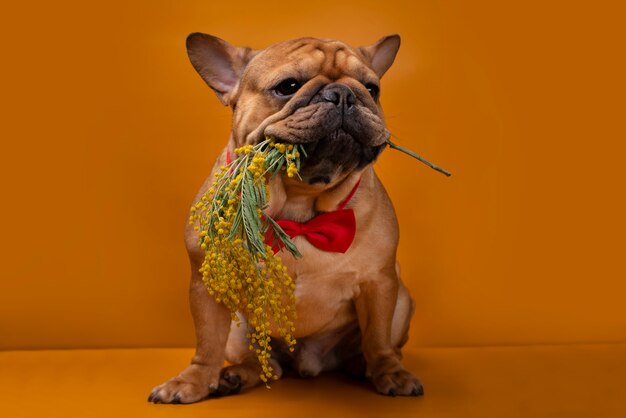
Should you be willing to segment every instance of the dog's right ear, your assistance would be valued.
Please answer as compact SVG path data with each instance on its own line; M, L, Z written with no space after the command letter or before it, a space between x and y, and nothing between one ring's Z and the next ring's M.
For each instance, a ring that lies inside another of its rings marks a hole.
M187 37L186 45L189 58L193 66L208 85L214 90L221 102L225 105L229 105L240 79L247 64L258 52L248 48L235 47L223 40L214 36L202 33L192 33Z

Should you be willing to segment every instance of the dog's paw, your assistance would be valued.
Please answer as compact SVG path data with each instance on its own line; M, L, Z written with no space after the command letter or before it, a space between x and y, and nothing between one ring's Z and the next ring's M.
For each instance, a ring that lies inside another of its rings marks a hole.
M199 401L207 397L209 393L209 386L201 387L194 383L186 381L178 377L175 377L153 389L149 396L148 401L155 403L169 403L174 404L187 403L191 403Z
M236 367L229 366L224 368L221 373L218 388L214 395L223 396L236 394L240 392L243 384L241 374Z
M151 392L148 398L148 402L158 403L183 404L197 402L207 398L211 390L210 380L210 372L206 367L191 365L179 375L154 388ZM217 383L212 386L217 388Z
M420 396L424 394L423 386L420 380L409 372L403 369L402 370L386 373L379 374L372 378L372 381L377 391L382 394L390 396Z
M262 370L260 365L255 358L253 360L224 367L220 373L219 384L216 391L211 395L219 396L223 396L236 394L243 390L249 389L261 383L260 375ZM272 358L269 363L277 377L282 376L282 369L280 365L276 360Z

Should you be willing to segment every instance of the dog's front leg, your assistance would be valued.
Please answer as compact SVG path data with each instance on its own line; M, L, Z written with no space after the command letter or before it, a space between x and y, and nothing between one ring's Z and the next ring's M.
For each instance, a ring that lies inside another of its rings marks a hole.
M200 401L218 388L220 372L223 367L226 343L228 338L231 319L230 313L224 305L220 304L209 294L198 270L198 265L192 261L192 275L189 292L190 305L195 327L197 342L196 352L189 366L178 375L153 389L148 400L157 403L190 403Z
M422 382L405 369L400 360L399 347L394 347L391 340L392 322L397 303L398 281L394 268L390 268L362 284L360 288L360 295L354 300L362 336L362 348L367 367L367 374L378 392L390 396L402 395L417 396L423 393Z

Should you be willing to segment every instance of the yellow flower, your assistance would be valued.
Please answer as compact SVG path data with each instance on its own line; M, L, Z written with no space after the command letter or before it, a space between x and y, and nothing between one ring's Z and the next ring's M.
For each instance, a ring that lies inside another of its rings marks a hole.
M259 377L265 382L278 378L269 364L271 347L272 323L291 350L297 341L293 338L295 315L294 284L280 258L275 256L271 247L266 245L253 250L248 239L264 240L261 231L255 230L254 237L248 235L241 219L245 196L242 195L244 184L252 179L255 193L265 194L263 201L269 200L268 176L276 173L280 165L286 166L286 175L292 177L298 173L297 164L299 154L297 146L269 142L263 146L245 145L234 150L239 158L228 166L221 166L212 185L196 204L192 206L189 221L199 233L200 245L206 255L199 270L209 293L230 310L234 322L239 321L236 312L244 313L252 330L248 335L251 350L256 353L262 372ZM252 210L246 209L246 216L256 216L260 225L267 221L259 205ZM282 164L276 164L277 159L283 159ZM275 163L269 163L268 158Z
M295 163L290 163L287 169L287 173L288 177L294 177L298 172L298 170Z

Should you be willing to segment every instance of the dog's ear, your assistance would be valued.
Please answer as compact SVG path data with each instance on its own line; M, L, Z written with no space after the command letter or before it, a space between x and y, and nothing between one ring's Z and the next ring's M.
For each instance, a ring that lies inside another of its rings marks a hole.
M214 90L221 102L225 105L229 105L232 98L232 93L236 90L240 78L247 64L258 52L248 48L242 48L236 47L217 37L202 33L192 33L187 37L186 45L189 58L193 66L208 85Z
M382 37L376 44L369 46L360 48L360 51L370 60L371 66L378 76L379 78L383 76L393 63L400 46L400 36L396 34Z

